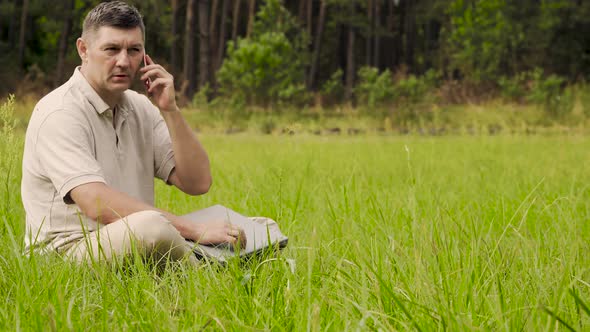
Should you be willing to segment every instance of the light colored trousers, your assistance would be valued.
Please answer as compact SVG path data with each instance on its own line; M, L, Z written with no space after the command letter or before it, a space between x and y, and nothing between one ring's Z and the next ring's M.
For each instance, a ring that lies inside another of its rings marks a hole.
M130 257L135 251L144 258L151 258L159 265L169 260L174 261L185 259L191 263L196 264L197 260L189 243L183 238L175 227L158 211L141 211L109 224L103 225L96 231L91 232L69 248L65 250L64 256L79 262L89 261L106 261L111 262L115 258Z

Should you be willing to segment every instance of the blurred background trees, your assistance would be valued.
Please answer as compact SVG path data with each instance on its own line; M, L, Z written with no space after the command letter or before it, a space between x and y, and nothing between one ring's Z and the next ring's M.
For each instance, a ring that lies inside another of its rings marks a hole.
M371 106L394 101L419 99L438 89L438 97L450 102L491 93L522 102L553 97L545 95L538 97L540 87L558 95L561 88L568 83L585 82L590 73L590 2L579 0L222 0L129 0L145 15L147 52L171 71L186 104L196 99L228 101L236 105L270 106L287 104L300 105L313 103L327 105L349 102ZM94 0L62 0L50 2L43 0L0 0L0 96L10 92L42 94L64 82L79 62L74 43L81 32L81 24L88 10L101 1Z

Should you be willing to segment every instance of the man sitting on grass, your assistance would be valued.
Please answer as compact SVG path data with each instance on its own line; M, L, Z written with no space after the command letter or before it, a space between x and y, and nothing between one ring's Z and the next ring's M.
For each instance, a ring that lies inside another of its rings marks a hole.
M23 162L22 199L26 213L26 250L41 252L55 251L75 260L102 259L109 261L115 257L129 255L133 248L146 257L196 260L187 239L204 244L245 243L244 231L224 221L214 221L204 224L193 223L167 212L154 208L154 176L190 195L205 194L212 183L208 156L177 107L172 75L145 54L144 41L145 30L142 18L137 9L120 1L100 3L84 19L82 36L75 42L82 62L67 82L41 99L35 107L27 129ZM137 73L152 100L129 89Z

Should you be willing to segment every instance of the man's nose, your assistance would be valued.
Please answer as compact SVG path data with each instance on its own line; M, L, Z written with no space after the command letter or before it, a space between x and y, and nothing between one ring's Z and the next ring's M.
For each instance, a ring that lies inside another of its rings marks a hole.
M130 63L130 60L129 55L127 51L123 49L118 55L116 65L120 67L128 67Z

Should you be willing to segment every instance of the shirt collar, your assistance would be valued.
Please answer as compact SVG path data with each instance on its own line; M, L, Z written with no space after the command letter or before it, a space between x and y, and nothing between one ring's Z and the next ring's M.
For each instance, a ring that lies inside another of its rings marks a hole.
M83 75L80 70L81 66L77 66L72 77L73 84L77 86L89 102L94 108L97 113L101 115L107 111L110 111L112 114L112 110L109 106L98 94ZM130 110L130 105L127 99L126 93L123 93L121 100L116 106L118 111L121 111L121 115L126 116Z

